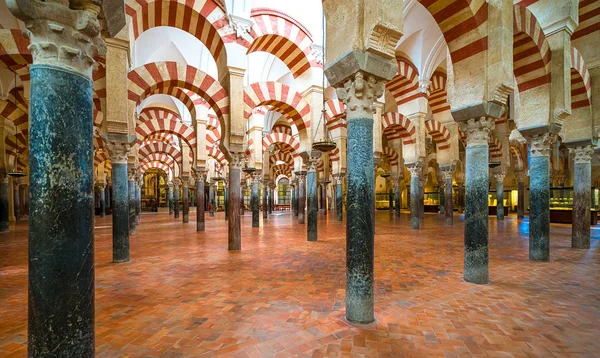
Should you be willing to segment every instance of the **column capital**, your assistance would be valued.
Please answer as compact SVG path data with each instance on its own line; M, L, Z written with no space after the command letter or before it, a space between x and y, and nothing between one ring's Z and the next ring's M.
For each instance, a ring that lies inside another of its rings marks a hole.
M181 185L181 180L177 178L173 180L173 185L176 190L179 189L180 183Z
M557 135L552 133L542 133L526 137L529 145L531 157L545 156L549 156L553 145L557 138Z
M503 173L495 173L494 176L497 182L504 182L505 176L507 174Z
M386 81L375 76L362 71L359 71L345 81L342 88L336 88L338 97L346 106L348 121L352 118L370 118L376 111L375 103L377 99L383 95Z
M55 1L8 0L7 4L10 11L19 19L25 23L24 36L29 39L31 43L29 47L32 55L34 64L44 64L65 67L90 77L92 73L92 67L95 62L94 57L100 53L104 53L106 48L100 33L102 29L98 17L100 10L99 1L86 0L82 1L69 1L65 0Z
M416 178L414 177L420 178L422 173L422 166L418 164L413 164L409 165L406 165L406 167L409 171L411 175L411 178Z
M308 167L308 172L316 172L317 168L317 160L311 159L309 159L307 167Z
M594 150L592 146L588 145L586 146L570 148L569 147L569 152L573 154L574 154L574 163L577 164L589 164L591 163L592 155L594 154Z
M229 165L230 169L236 169L241 170L244 166L245 162L245 158L244 153L230 153L231 157L229 161Z
M181 179L181 183L184 188L187 187L188 187L190 177L186 176L182 176Z
M495 118L490 116L481 116L483 117L473 118L459 122L459 129L466 134L467 138L467 145L488 145L489 134L495 127Z
M130 155L131 147L130 143L120 142L111 142L113 141L105 143L109 153L112 163L127 164L129 153Z
M514 174L515 177L519 183L524 182L525 180L526 175L525 171L515 171Z

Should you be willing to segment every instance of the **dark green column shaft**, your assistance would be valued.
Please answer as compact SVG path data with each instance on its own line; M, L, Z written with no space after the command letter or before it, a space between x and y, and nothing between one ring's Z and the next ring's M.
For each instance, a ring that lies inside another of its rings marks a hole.
M550 253L550 217L549 213L550 179L550 160L549 151L536 151L531 153L529 174L530 178L530 221L529 244L529 259L535 261L549 261Z
M337 179L336 192L336 215L337 221L343 221L343 189L341 177Z
M257 178L255 178L252 184L251 198L252 216L252 227L259 227L259 220L260 222L259 215L259 182Z
M188 223L189 221L189 195L188 180L189 179L185 178L182 183L182 214L182 222L184 223Z
M318 211L318 202L317 183L316 164L311 164L311 165L306 176L307 207L307 241L317 241L318 237L317 229Z
M466 160L466 202L464 244L465 249L464 256L464 277L465 281L478 284L484 284L489 282L488 253L488 198L489 176L489 157L488 136L491 129L486 122L477 122L468 125L471 130L467 135Z
M8 177L4 169L4 173L0 174L0 232L9 232L9 190Z
M411 229L420 229L420 221L419 214L420 206L419 202L420 198L420 187L419 178L421 171L421 167L410 167L409 170L411 174L410 189L410 225Z
M359 323L368 323L374 321L374 223L373 219L374 211L374 179L373 170L374 166L373 151L373 118L352 118L350 112L347 124L347 198L346 243L347 288L346 293L346 316L349 321Z
M197 218L196 216L197 222L197 232L205 231L205 216L204 218L205 210L205 205L204 180L202 176L198 175L196 179L196 202Z
M28 257L29 263L28 308L28 357L94 357L94 251L93 136L92 77L62 67L34 64L29 69L31 80L30 105L30 207ZM126 182L126 167L125 163L125 200L127 199Z
M589 146L576 148L572 150L575 154L574 159L574 191L573 214L572 237L572 247L578 249L590 249L591 201L591 158L594 150Z
M497 209L497 219L500 220L504 220L504 202L503 204L504 196L504 189L503 184L505 176L504 174L495 174L496 183L496 187Z

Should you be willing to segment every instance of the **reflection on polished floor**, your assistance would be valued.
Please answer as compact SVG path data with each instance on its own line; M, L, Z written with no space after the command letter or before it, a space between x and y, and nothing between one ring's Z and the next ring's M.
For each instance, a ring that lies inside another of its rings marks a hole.
M426 214L424 230L410 231L406 213L399 219L381 211L376 213L376 323L365 327L352 326L344 321L345 255L345 223L335 221L335 215L319 216L319 242L306 242L306 225L299 225L289 213L274 214L253 230L249 214L242 218L242 252L227 251L227 225L222 213L206 218L207 232L196 234L194 221L184 225L166 214L143 215L135 237L131 239L131 263L111 264L111 217L96 220L96 351L98 357L203 357L376 356L380 357L471 356L509 357L600 356L600 230L592 227L592 249L576 250L570 248L570 225L551 225L551 263L541 263L528 261L527 223L510 216L503 223L490 218L490 284L479 286L462 282L463 244L463 223L460 219L455 226L445 228L442 215ZM0 238L0 357L25 357L27 332L27 223L23 222Z

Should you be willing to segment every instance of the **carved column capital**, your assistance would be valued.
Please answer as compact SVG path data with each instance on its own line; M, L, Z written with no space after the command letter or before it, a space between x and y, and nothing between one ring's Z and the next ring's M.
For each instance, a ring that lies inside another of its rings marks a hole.
M523 171L515 171L514 173L515 177L519 183L520 183L525 181L526 173Z
M185 176L181 178L181 184L183 188L184 188L188 187L189 181L190 178Z
M245 163L244 153L231 153L231 159L229 163L230 169L236 169L241 170Z
M106 142L106 146L109 152L110 158L113 163L127 164L129 154L132 146L128 143L118 142Z
M347 115L348 119L355 118L370 118L375 112L377 108L373 105L377 99L383 95L386 81L364 72L357 72L354 76L349 78L344 84L344 88L338 88L337 91L338 98L346 105Z
M420 178L422 173L422 167L418 165L410 165L412 166L407 166L407 168L409 171L411 175L411 178L418 177L416 178Z
M173 180L173 185L175 190L178 190L181 183L181 180L177 178Z
M487 145L489 138L489 134L495 127L495 119L492 117L482 117L469 119L465 121L459 123L459 129L466 134L467 138L467 145Z
M494 176L497 182L504 182L505 176L507 174L503 173L496 173L498 174L494 174Z
M29 49L32 55L34 64L40 64L55 65L68 68L91 77L92 67L95 62L93 58L98 54L105 52L105 45L101 35L101 26L98 18L100 7L97 1L86 0L82 1L72 1L8 0L7 4L10 10L14 15L25 23L24 36L30 40ZM77 6L71 5L77 2Z
M310 159L308 163L308 172L316 172L317 168L317 162L318 161Z
M588 145L586 146L571 148L569 148L570 153L574 154L574 163L577 164L587 164L591 163L592 155L594 154L594 150L592 146Z
M545 132L547 133L543 133L526 137L530 148L530 153L531 157L545 156L549 156L552 149L553 145L557 138L556 134Z

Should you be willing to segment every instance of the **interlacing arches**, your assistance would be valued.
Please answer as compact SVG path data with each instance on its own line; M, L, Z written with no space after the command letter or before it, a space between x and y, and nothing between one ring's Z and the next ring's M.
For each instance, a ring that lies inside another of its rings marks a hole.
M417 98L425 96L424 93L419 92L419 74L417 69L411 61L403 57L398 57L396 58L398 65L398 73L391 81L386 84L386 87L395 100L397 105L401 105L409 102Z
M572 65L571 72L571 95L572 101L571 105L572 109L575 109L587 107L591 105L591 78L584 60L580 53L576 48L572 47L571 50L571 61Z
M158 88L150 95L159 94L167 95L175 98L182 102L185 107L187 108L190 113L192 119L196 119L196 108L194 103L187 90L182 89L178 87L172 87L170 88ZM141 122L137 122L138 125Z
M524 169L524 163L523 156L521 150L521 146L519 145L513 144L512 141L509 150L511 155L512 167L513 169L518 171Z
M431 78L430 92L429 99L429 106L431 107L433 115L447 111L451 109L449 104L447 100L447 93L446 89L447 81L447 76L445 72L438 68L433 74Z
M416 129L410 120L406 117L399 113L393 112L387 112L382 117L382 127L383 133L387 136L388 140L401 139L402 143L406 145L416 143Z
M166 154L162 153L154 153L142 158L140 162L141 166L142 165L149 162L156 161L161 162L165 164L170 167L174 167L176 162L175 161L172 157Z
M174 88L180 88L190 90L198 94L206 100L215 112L221 123L222 128L226 128L229 114L229 97L225 89L212 77L194 67L179 64L175 62L157 62L143 65L128 73L128 77L130 81L128 95L130 100L135 102L137 107L145 98L153 94L160 93L168 93Z
M264 137L263 136L262 145L263 152L267 150L269 146L273 144L280 143L288 145L292 148L295 153L299 150L300 144L295 138L287 134L283 133L276 132L272 132Z
M307 30L303 28L300 24L286 15L270 9L254 9L252 12L252 18L255 23L250 32L251 36L255 39L250 45L247 52L249 54L253 52L260 51L268 52L277 57L288 67L295 79L300 76L310 69L311 65L310 60L312 51L311 46L313 42Z
M542 29L534 15L526 8L521 6L515 5L513 9L513 28L514 32L513 39L513 62L514 74L517 81L519 92L522 93L528 90L550 83L550 63L551 53L550 48Z
M459 62L476 55L488 49L487 33L485 25L488 18L488 3L484 0L418 0L431 14L439 26L450 51L451 58L453 63Z
M347 128L346 120L345 106L340 100L328 100L325 104L325 118L327 125L327 127L333 138L337 138L345 136Z
M296 126L302 141L306 135L306 129L310 127L310 113L311 109L309 105L303 98L301 94L292 89L288 86L277 82L260 82L252 84L245 88L244 93L244 115L246 119L250 118L253 109L259 106L268 105L272 106L272 109L282 114L292 123Z
M294 158L291 153L284 151L277 151L271 155L269 159L271 165L274 165L279 161L286 163L290 168L294 168Z
M440 122L434 119L431 119L427 121L426 120L425 125L426 129L436 143L438 150L442 150L449 149L451 145L451 135L447 128Z
M210 0L126 0L126 13L132 18L133 36L135 41L142 33L151 28L162 26L178 28L194 36L205 45L215 60L219 69L225 68L227 62L223 38L227 23L225 14L216 1Z
M173 115L169 115L161 118L152 118L141 123L136 129L136 133L137 139L140 144L151 135L155 133L169 133L177 136L187 144L192 152L193 152L196 147L196 136L194 130L183 123L182 123L180 119Z

